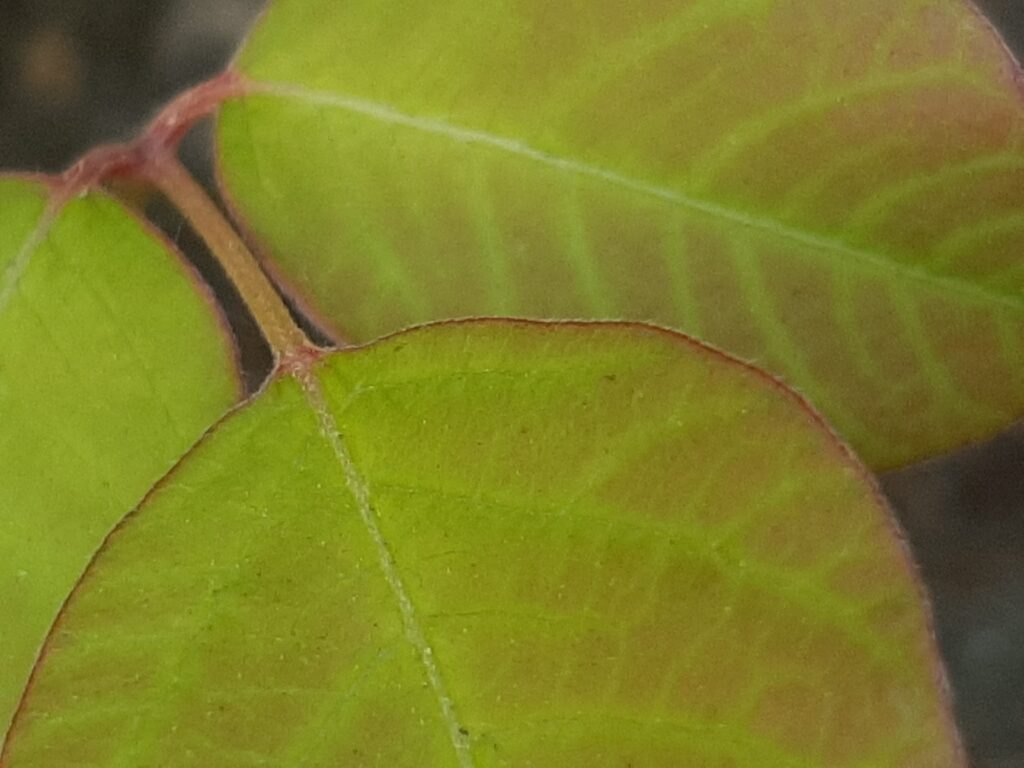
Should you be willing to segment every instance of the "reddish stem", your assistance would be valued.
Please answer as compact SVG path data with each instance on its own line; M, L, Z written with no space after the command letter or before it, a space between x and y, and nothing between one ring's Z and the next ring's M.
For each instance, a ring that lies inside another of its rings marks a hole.
M209 115L226 100L243 95L249 90L245 77L232 70L228 70L178 95L155 116L141 134L133 141L122 144L101 145L87 152L56 180L54 191L58 204L114 178L147 178L147 169L162 158L175 154L182 139L197 122Z
M199 120L209 115L226 99L240 96L247 91L246 81L239 73L230 70L179 95L157 114L140 136L128 143L99 146L88 152L55 181L51 207L55 209L77 195L115 179L141 179L154 185L176 206L206 243L239 292L271 347L281 369L292 372L308 368L322 352L313 345L293 320L285 304L242 240L210 198L177 159L177 149L183 137Z
M193 87L177 96L163 108L151 122L144 132L144 136L151 143L175 150L183 137L198 121L208 116L225 101L245 95L250 90L248 82L242 74L230 69Z

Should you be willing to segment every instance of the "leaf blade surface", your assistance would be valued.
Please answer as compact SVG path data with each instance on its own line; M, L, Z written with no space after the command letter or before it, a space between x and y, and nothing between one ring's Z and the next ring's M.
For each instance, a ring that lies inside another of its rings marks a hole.
M674 326L776 371L813 400L873 467L888 468L981 438L1017 419L1024 408L1024 272L1019 267L1024 126L1014 64L984 21L961 0L796 4L775 0L715 3L541 3L311 4L277 0L254 32L236 64L254 83L250 95L222 109L219 132L222 175L244 219L264 242L282 279L323 323L356 343L425 320L486 314L573 318L633 318Z
M161 240L106 195L90 194L53 209L50 188L37 180L0 176L0 204L6 212L0 232L0 468L0 733L5 733L44 637L67 595L109 529L139 501L145 492L237 398L240 385L233 348L222 319L196 277Z
M439 325L327 357L303 380L283 378L219 425L110 538L55 627L2 763L13 768L59 763L70 755L91 764L244 765L262 764L436 766L683 764L804 766L961 765L936 677L935 652L912 573L883 504L860 468L800 400L756 371L666 332L635 326L562 326L495 322Z

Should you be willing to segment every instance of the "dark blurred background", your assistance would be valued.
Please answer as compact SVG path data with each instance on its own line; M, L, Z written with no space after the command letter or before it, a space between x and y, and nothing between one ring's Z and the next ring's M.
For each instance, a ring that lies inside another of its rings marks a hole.
M93 144L130 137L171 95L219 71L227 62L262 5L262 0L0 0L0 169L60 171ZM956 694L958 716L976 768L1024 768L1024 426L1019 425L991 442L881 478L907 532L933 598L940 641ZM242 351L250 388L257 385L270 363L266 350L230 288L197 239L169 209L154 200L148 212L173 237L225 299ZM978 0L1019 56L1024 52L1024 0ZM209 132L205 128L189 138L183 149L184 160L207 185L211 181Z

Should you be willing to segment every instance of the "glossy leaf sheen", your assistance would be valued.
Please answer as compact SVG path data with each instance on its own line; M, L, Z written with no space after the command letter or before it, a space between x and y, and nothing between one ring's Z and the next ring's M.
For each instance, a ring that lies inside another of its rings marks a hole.
M432 326L327 357L303 380L282 377L216 428L109 539L58 622L13 731L5 768L75 764L95 766L551 766L874 766L931 768L960 765L935 680L934 651L921 601L888 515L866 475L800 400L762 374L672 334L636 326L562 326L490 322Z
M363 341L419 321L481 314L642 319L677 327L776 371L815 402L872 467L889 468L987 436L1024 414L1024 154L1024 126L1015 65L984 21L964 0L822 0L813 4L783 0L581 0L554 4L545 0L406 2L402 0L275 0L236 63L256 92L223 107L219 131L222 174L243 216L266 245L282 278L325 324L350 341Z
M50 190L36 181L0 177L0 425L0 741L5 733L43 639L61 605L105 534L236 399L239 385L232 348L219 315L188 269L149 231L113 201L97 193L69 202L57 213L46 210Z

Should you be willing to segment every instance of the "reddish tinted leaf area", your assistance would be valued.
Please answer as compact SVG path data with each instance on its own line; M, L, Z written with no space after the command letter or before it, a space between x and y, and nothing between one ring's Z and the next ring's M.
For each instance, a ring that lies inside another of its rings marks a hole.
M964 0L585 0L566 2L452 0L415 4L391 0L275 0L236 61L248 83L247 95L223 107L219 129L221 172L242 218L266 245L276 272L323 325L358 343L424 320L483 315L639 319L679 328L778 373L812 400L873 468L889 468L987 437L1024 414L1024 119L1016 66L986 22Z

